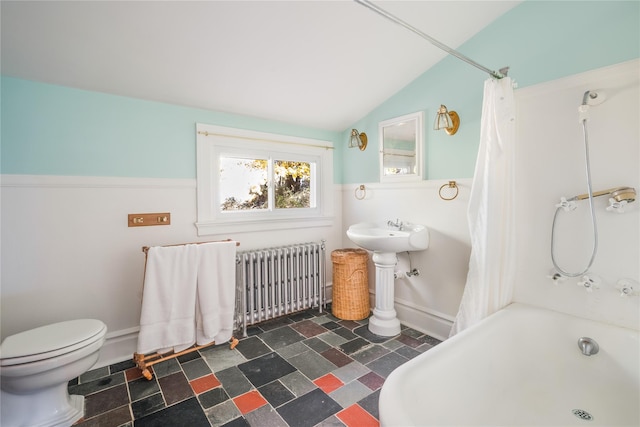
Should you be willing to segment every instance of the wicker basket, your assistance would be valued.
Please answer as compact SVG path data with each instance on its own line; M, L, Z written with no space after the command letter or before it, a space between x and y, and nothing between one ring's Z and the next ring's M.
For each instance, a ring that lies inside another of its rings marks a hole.
M368 252L362 249L341 249L332 251L331 256L333 267L333 283L332 314L336 317L345 320L360 320L369 316L370 312L370 308L368 282Z

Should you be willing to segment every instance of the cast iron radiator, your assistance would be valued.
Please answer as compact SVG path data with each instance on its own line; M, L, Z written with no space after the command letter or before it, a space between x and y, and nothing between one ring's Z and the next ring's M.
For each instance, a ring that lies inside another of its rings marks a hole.
M325 304L325 262L325 241L318 243L303 243L279 247L238 252L236 260L237 264L236 279L237 277L236 326L242 329L243 336L247 337L246 330L247 326L288 314L311 308L318 308L321 313Z

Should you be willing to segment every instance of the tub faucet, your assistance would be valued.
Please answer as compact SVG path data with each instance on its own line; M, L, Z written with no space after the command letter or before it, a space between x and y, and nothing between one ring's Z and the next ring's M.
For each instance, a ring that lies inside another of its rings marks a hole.
M387 223L389 226L396 227L400 230L402 230L403 226L403 222L399 221L399 219L397 219L396 222L394 222L390 220Z
M586 356L596 355L599 351L599 347L596 341L591 338L587 337L581 337L578 341L578 345L582 352Z

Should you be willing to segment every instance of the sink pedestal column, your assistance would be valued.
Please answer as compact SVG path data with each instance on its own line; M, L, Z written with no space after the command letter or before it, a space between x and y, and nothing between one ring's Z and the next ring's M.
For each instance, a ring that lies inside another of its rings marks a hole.
M396 316L396 312L394 308L394 269L397 262L397 258L396 253L390 252L374 252L372 258L376 268L376 280L375 307L373 311L373 315L369 320L369 331L377 335L384 336L394 336L400 334L400 322Z

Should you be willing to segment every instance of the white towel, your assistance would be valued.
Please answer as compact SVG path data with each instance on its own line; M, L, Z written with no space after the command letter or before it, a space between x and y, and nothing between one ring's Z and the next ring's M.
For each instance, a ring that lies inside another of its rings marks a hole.
M228 341L232 337L235 303L235 270L236 242L231 241L206 243L199 245L199 255L197 296L197 308L196 321L197 325L196 338L198 345L204 345L213 342L222 343Z
M178 352L195 344L195 315L197 280L198 246L191 244L182 246L162 247L152 247L148 250L138 342L138 354L145 354L156 351L164 352L173 349Z

